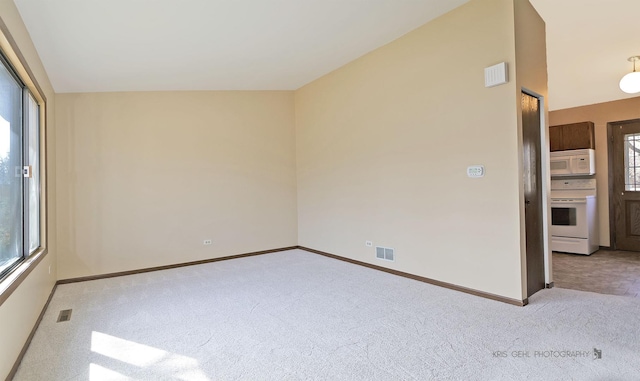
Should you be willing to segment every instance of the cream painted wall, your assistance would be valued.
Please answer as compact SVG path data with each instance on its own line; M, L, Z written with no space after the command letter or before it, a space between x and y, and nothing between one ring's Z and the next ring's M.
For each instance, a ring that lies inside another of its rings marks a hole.
M550 112L550 125L557 125L587 121L593 121L595 126L596 176L597 184L600 246L610 246L609 211L608 166L607 131L607 123L640 118L640 97L627 99L554 111Z
M15 41L19 50L24 57L36 80L41 87L47 100L47 167L48 180L47 199L48 213L47 217L48 235L48 254L11 295L0 307L0 365L0 379L4 379L10 371L38 318L54 285L56 278L56 232L55 219L56 215L55 196L55 184L56 174L55 159L54 92L38 55L13 1L9 0L0 0L0 17L8 29L11 36Z
M57 94L58 199L59 279L87 276L172 264L297 245L297 232L293 92L174 92ZM202 246L205 238L213 241L212 246Z
M520 83L514 80L503 86L484 88L484 67L505 61L510 65L510 77L515 78L514 0L473 0L468 3L296 91L296 119L299 241L300 245L518 300L523 300L521 251L523 239L521 228L522 220L519 118ZM376 245L396 248L396 262L376 261L374 249L365 246L365 240L371 240ZM467 165L485 164L486 177L472 180L466 176ZM524 12L523 17L538 17Z
M55 257L49 253L0 307L0 322L2 322L0 329L0 379L5 379L11 370L31 331L34 327L38 317L42 310L54 286L55 281L54 277ZM48 270L51 265L51 274Z
M519 85L538 89L538 75L515 65L523 54L516 49L514 17L533 17L527 9L519 16L513 0L475 0L295 92L197 92L67 94L55 96L40 63L12 1L0 0L0 12L49 97L49 199L50 253L0 309L1 375L8 373L56 279L62 279L171 264L297 244L515 299L523 299L521 172L520 168ZM483 68L502 61L510 63L510 84L484 89ZM396 248L396 263L377 262L364 240ZM484 164L488 173L481 179L466 178L467 165ZM201 245L205 238L213 239L211 247Z

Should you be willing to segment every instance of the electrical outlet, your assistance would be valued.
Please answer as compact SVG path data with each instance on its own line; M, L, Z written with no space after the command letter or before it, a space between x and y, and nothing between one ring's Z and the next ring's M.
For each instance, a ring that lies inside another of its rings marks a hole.
M206 240L204 240L203 245L210 245L212 244L212 240L208 239Z
M373 245L372 241L365 241L365 245L368 247L372 247Z

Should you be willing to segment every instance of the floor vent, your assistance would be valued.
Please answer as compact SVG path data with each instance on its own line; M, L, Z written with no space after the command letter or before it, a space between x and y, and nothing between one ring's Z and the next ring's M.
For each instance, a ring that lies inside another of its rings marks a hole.
M389 261L394 261L394 248L376 247L376 258Z
M71 317L72 309L69 309L65 310L61 310L58 317L57 322L60 322L69 321Z

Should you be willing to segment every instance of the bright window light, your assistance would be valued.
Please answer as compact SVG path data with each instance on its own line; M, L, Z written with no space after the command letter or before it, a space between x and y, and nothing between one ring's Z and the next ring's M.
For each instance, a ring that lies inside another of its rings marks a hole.
M212 381L201 369L196 359L120 338L93 330L91 338L91 352L128 364L121 369L108 369L94 363L99 361L96 357L90 367L91 381L107 379L119 380L128 378L123 375L132 365L141 368L150 368L154 374L159 374L176 379L188 381Z
M129 378L119 373L96 364L91 363L89 367L89 381L102 381L129 380Z

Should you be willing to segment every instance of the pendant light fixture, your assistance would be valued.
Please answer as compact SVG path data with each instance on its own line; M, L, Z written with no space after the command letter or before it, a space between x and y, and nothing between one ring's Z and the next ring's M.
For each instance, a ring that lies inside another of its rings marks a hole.
M634 66L633 72L626 74L620 81L619 85L621 90L627 93L632 94L640 92L640 72L636 72L636 62L640 60L640 56L633 56L628 59L628 61L633 62Z

